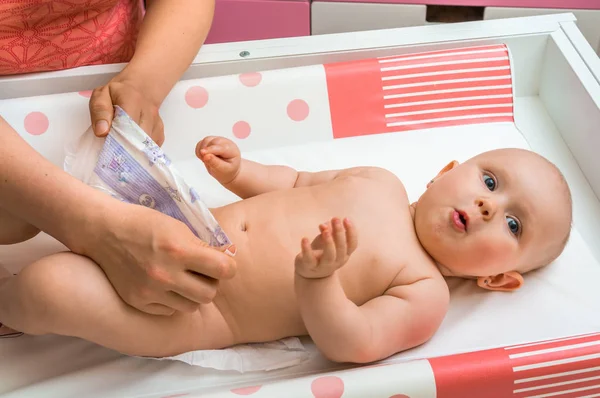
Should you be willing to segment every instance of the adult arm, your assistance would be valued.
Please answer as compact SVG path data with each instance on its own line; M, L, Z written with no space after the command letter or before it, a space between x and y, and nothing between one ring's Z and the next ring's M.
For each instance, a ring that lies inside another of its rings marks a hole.
M164 142L163 123L158 112L160 105L193 60L206 38L212 22L214 11L214 0L175 1L171 0L147 0L147 11L141 26L134 55L125 68L106 85L95 89L90 100L90 112L95 134L103 137L108 131L114 114L113 105L119 105L160 145Z
M154 314L172 314L174 310L194 311L200 303L210 302L216 293L218 279L232 277L235 272L235 261L228 255L209 247L198 239L184 224L159 212L142 206L123 203L86 185L63 171L43 157L30 146L0 116L0 207L3 211L38 228L57 239L74 252L91 258L102 267L117 292L129 304L143 311Z

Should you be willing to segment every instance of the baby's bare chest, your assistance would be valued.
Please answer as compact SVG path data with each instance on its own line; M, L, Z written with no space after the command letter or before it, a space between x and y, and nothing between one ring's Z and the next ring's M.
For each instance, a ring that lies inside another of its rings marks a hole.
M349 218L356 228L358 239L357 249L338 273L343 288L349 299L359 305L375 297L382 295L400 275L408 284L423 277L428 270L423 265L422 250L415 235L408 200L403 189L390 190L383 187L355 184L340 184L319 189L298 189L266 195L238 203L235 217L221 217L220 222L230 221L229 227L225 229L239 248L236 257L238 271L234 279L223 285L222 289L234 307L241 309L240 313L255 309L264 312L266 308L278 314L294 310L294 260L301 250L301 240L305 237L312 241L319 233L319 224L328 222L334 217Z
M316 186L279 191L260 196L246 201L244 214L246 230L255 242L262 241L266 244L278 242L284 246L291 244L297 248L302 237L313 238L319 233L319 225L330 222L333 218L348 218L355 226L358 233L360 246L384 246L414 234L408 199L402 186L386 186L385 184L357 179Z
M419 251L407 196L402 186L392 187L358 181L277 192L243 202L244 231L239 231L241 241L246 242L246 262L254 267L267 267L289 273L293 268L294 257L300 252L300 241L305 237L312 241L320 233L318 225L329 222L334 218L347 218L354 224L358 237L358 246L341 273L345 283L351 286L373 282L377 286L388 284L412 255Z

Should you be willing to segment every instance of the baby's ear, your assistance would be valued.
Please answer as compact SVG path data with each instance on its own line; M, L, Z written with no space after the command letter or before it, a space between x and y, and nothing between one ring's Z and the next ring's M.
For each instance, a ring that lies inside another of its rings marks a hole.
M495 291L514 291L519 289L524 283L523 278L520 273L513 271L501 274L494 276L483 277L479 277L477 281L478 286L485 289Z
M455 160L448 164L439 172L435 178L430 181L427 185L427 188L429 188L434 181L441 176L447 172L451 170L459 165L459 162Z

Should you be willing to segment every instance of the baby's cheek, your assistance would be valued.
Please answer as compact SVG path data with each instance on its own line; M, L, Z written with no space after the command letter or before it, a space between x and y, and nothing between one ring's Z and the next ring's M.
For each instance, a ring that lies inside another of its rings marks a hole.
M474 245L474 249L473 258L478 260L479 264L478 270L482 273L491 275L509 271L516 262L518 253L516 242L511 241L510 237L502 236L503 234L493 236L487 235L476 245Z

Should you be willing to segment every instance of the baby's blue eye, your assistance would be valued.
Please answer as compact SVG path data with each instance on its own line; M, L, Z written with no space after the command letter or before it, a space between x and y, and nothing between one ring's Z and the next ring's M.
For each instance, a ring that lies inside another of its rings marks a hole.
M490 176L485 174L483 176L483 180L487 187L490 191L494 191L496 187L496 183L494 179Z
M520 226L518 222L518 221L511 217L506 217L507 223L509 228L512 233L516 235L518 234L520 230Z

